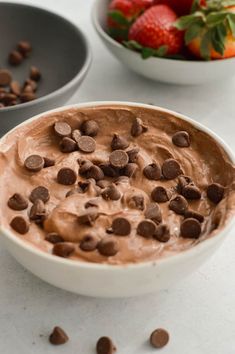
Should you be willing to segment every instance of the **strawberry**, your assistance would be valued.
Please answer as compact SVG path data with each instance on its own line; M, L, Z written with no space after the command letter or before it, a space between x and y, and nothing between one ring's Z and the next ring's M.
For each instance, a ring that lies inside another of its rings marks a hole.
M133 24L130 29L128 38L131 43L136 43L140 46L159 51L160 50L162 52L160 56L167 55L174 55L180 52L183 46L183 32L176 29L173 25L177 19L177 16L173 10L166 5L155 5L149 9L144 12ZM165 50L161 50L165 47ZM152 54L154 55L154 51Z
M196 4L195 0L156 0L156 4L158 3L162 3L166 4L170 7L180 16L188 14L190 14L194 4ZM206 0L198 0L197 3L201 6L206 6Z

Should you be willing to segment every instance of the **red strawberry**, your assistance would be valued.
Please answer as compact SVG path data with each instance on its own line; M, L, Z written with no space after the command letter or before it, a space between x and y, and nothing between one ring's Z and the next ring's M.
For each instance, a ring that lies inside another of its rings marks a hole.
M166 5L156 5L145 11L134 23L131 27L129 33L129 40L132 41L138 42L141 46L156 49L165 46L167 49L165 54L170 55L178 54L181 50L183 46L183 32L176 29L173 25L177 19L177 15L175 13L171 8Z
M167 4L169 6L180 16L185 15L190 13L194 2L194 0L155 0L155 2L156 4L161 3ZM206 0L199 0L200 2L199 1L200 6L206 6Z

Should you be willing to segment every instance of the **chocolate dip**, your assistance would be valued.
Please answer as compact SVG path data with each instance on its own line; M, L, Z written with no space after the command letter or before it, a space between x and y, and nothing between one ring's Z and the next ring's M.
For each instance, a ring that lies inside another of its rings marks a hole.
M189 123L170 114L152 109L110 105L91 108L65 110L45 116L19 127L5 137L0 144L0 219L1 225L12 231L23 240L46 252L75 260L99 263L119 264L132 263L154 260L184 251L213 236L221 230L234 213L235 207L235 169L230 159L218 142Z

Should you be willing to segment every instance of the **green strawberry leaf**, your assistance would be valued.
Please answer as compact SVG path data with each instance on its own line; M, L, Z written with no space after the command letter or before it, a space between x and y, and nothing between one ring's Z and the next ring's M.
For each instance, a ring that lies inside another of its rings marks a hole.
M142 49L141 55L143 59L148 59L149 57L153 57L155 54L155 50L151 48L145 47Z
M201 56L206 60L210 60L210 53L211 37L211 32L209 29L203 36L201 41L200 50Z
M174 24L174 28L175 27L180 30L184 30L186 29L196 22L200 22L199 21L203 23L204 22L204 18L203 13L199 12L196 12L196 13L189 15L180 17Z
M223 11L219 12L213 12L208 15L206 19L207 24L209 27L213 27L218 25L225 21L227 17L228 13L228 11Z
M235 18L235 14L229 14L227 18L229 28L234 38L235 38ZM234 16L230 16L233 15L234 15Z
M221 0L221 5L225 8L232 6L235 6L235 0L223 0L222 2Z
M187 29L185 33L185 44L187 45L194 39L199 36L203 28L203 24L199 23L194 23L188 28Z
M192 4L191 11L191 13L193 13L197 11L200 7L200 0L194 0Z
M123 40L128 39L128 29L111 28L109 28L108 31L109 34L112 38L117 39L121 39Z
M136 41L132 40L128 41L124 41L123 44L123 45L129 49L141 51L143 47Z
M130 25L130 21L127 20L122 13L123 12L118 11L114 10L116 11L110 11L108 12L108 16L113 20L120 25L124 26L128 26Z
M168 46L166 45L164 45L160 47L156 50L156 54L155 55L159 57L163 57L167 54L168 48Z
M224 51L225 47L224 42L225 38L223 30L218 26L211 31L211 37L212 45L216 52L217 52L222 55L224 54Z

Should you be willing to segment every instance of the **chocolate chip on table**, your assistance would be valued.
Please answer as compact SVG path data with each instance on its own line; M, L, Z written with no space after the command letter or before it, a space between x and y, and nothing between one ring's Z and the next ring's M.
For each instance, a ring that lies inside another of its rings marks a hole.
M180 193L182 193L182 191L184 188L185 187L191 183L192 183L192 179L189 176L181 175L179 177L178 175L178 180L177 191Z
M14 51L10 52L8 59L10 65L15 66L17 66L21 64L23 60L23 56L22 55L18 50L12 50Z
M171 210L175 212L175 213L180 215L184 215L188 208L188 203L186 199L182 196L177 196L171 200L169 204L170 211Z
M187 199L192 200L196 200L201 198L201 193L198 187L197 187L193 183L189 184L182 189L182 195Z
M11 209L20 211L26 209L27 209L28 205L28 200L21 195L22 194L16 193L11 197L10 197L8 201L8 205Z
M131 130L131 134L133 137L137 137L140 136L140 135L148 130L149 129L145 126L140 118L135 118L135 119L132 124Z
M102 169L103 173L104 171L105 176L115 178L113 177L118 177L119 175L119 170L113 167L108 163L103 163L98 166Z
M118 189L114 184L111 184L111 185L104 189L101 194L103 198L103 199L108 200L113 200L115 201L120 199L121 198L121 194Z
M72 130L69 124L65 122L59 122L61 121L54 123L54 130L57 135L61 137L69 137L71 134Z
M156 224L151 220L144 220L140 222L137 227L137 234L142 236L146 238L151 238L155 234L156 228Z
M38 199L42 200L45 204L50 198L50 194L49 191L46 187L42 186L37 186L39 187L34 188L31 193L29 197L30 201L33 203Z
M5 86L9 85L12 79L12 77L10 71L5 69L0 69L0 86Z
M187 219L188 218L192 218L197 219L200 223L204 222L204 218L205 219L203 215L199 213L192 210L188 210L184 213L184 217Z
M96 143L94 139L92 137L88 136L81 136L78 140L77 144L79 149L80 150L85 153L91 153L95 151L96 147Z
M25 168L32 172L39 172L44 166L44 160L41 156L34 154L36 155L31 155L27 157L24 163Z
M92 178L96 181L101 180L104 178L104 174L101 168L95 165L92 165L88 170L86 174L87 179L88 178Z
M78 223L81 224L86 224L90 226L93 226L96 219L98 218L99 214L98 215L97 211L93 210L88 210L87 213L82 214L77 217Z
M111 183L107 180L103 179L102 180L98 180L97 182L97 186L98 186L102 189L103 189L107 188L110 184Z
M145 207L145 203L144 198L142 195L135 195L131 197L128 203L128 206L131 208L141 210L143 211Z
M120 236L126 236L130 234L131 230L131 225L129 221L126 218L122 217L117 217L119 218L115 218L112 223L112 229L114 234Z
M152 203L148 205L145 211L144 215L146 219L150 219L156 223L158 224L159 223L162 221L162 217L161 210L158 204L156 203Z
M161 186L158 186L154 188L151 194L151 197L153 201L160 203L164 203L170 200L171 196L172 195L170 191L165 188Z
M60 142L59 147L60 147L60 151L64 153L69 153L73 152L77 150L77 143L72 139L68 137L64 137Z
M161 178L161 169L158 163L154 163L150 164L144 168L143 173L146 178L150 180L160 180Z
M168 226L164 224L161 224L156 227L156 230L154 234L154 238L160 242L166 243L167 242L170 240L170 231Z
M63 329L57 326L52 330L54 331L50 334L49 339L50 343L54 345L61 345L66 343L67 341L68 343L69 338Z
M31 66L30 71L30 79L35 81L39 81L41 78L41 73L39 69L35 66Z
M25 234L27 233L29 229L29 225L27 221L26 221L24 217L20 216L16 216L11 220L10 225L15 231L21 234Z
M20 53L25 57L27 57L30 53L32 51L32 47L30 43L27 41L21 41L19 42L18 43L17 48Z
M182 147L181 148L185 147L189 147L190 145L190 139L189 134L185 131L178 131L180 132L176 132L172 137L172 143L178 147Z
M75 171L69 168L61 168L58 172L57 177L57 181L59 184L66 185L72 185L76 182L77 178L77 175Z
M201 233L201 225L199 221L193 218L188 218L183 221L180 228L180 235L185 238L192 238L198 239Z
M79 246L83 251L88 252L94 251L96 249L99 242L99 240L97 236L88 234L90 235L85 235L81 241Z
M81 126L81 130L83 133L85 135L93 137L97 135L99 130L99 126L97 122L93 120L86 120L88 121L84 121Z
M72 138L75 142L79 142L78 141L81 136L81 134L80 130L76 129L72 131Z
M48 233L45 238L45 240L53 244L61 243L64 242L63 236L62 238L59 234L58 234L54 232L50 233Z
M59 257L68 258L75 250L75 246L72 244L64 242L60 243L56 243L53 248L53 254L59 256Z
M79 174L82 176L86 176L86 174L90 168L91 166L92 168L93 164L91 161L87 160L84 160L80 162Z
M179 176L182 172L180 165L175 159L168 159L166 160L165 160L162 166L162 173L165 178L169 180L174 179Z
M97 342L96 346L96 350L97 354L113 354L116 350L116 348L112 341L109 337L101 337Z
M32 206L30 210L29 216L30 220L34 221L35 223L40 224L45 220L46 216L46 210L45 205L42 200L38 199L37 199Z
M225 187L218 183L211 183L207 188L207 196L210 200L211 201L215 204L217 204L223 199L225 191Z
M10 86L10 92L17 96L20 96L21 92L21 87L19 82L17 81L12 81L9 86Z
M113 150L124 150L129 147L129 142L123 137L117 134L114 134L111 144L112 151Z
M150 345L151 343L152 347L157 348L159 349L164 347L169 341L169 335L167 331L164 329L160 328L153 331L150 337Z
M126 176L130 178L135 176L139 168L137 164L135 163L128 163L126 167L124 168L123 173Z
M55 160L52 159L47 157L42 158L44 159L44 168L46 168L51 167L55 165Z
M139 148L134 148L128 151L125 152L128 154L130 164L131 163L135 163L137 161L138 155L138 154L140 150Z
M129 159L128 155L125 151L121 150L116 150L112 152L109 158L109 161L112 167L113 166L114 168L118 168L120 169L125 167L128 163Z
M119 246L117 240L113 237L109 237L102 239L97 246L98 250L101 255L109 257L109 256L113 256L117 254L119 250Z

